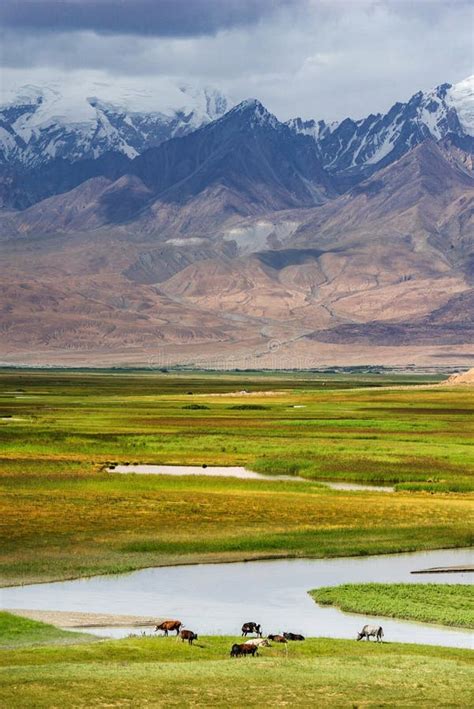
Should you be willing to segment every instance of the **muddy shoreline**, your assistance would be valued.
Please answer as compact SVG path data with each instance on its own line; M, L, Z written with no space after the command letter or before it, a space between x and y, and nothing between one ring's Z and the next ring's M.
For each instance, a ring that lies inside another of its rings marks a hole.
M63 628L89 628L112 627L151 627L162 622L165 618L158 617L125 615L67 611L32 610L28 609L5 609L6 611L19 616L33 620L39 621Z

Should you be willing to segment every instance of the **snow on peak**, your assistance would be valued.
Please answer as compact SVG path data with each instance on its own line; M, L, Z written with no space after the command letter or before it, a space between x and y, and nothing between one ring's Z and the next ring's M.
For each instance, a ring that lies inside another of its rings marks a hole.
M448 100L455 109L457 113L459 121L465 133L474 137L474 74L452 86L449 90L448 95Z
M396 103L384 114L373 114L357 121L346 119L338 124L327 124L323 121L292 119L286 123L293 131L311 136L318 146L324 167L332 172L352 176L368 168L374 170L389 163L429 137L440 140L450 134L474 135L474 77L472 76L454 85L444 83L429 91L418 91L405 103Z
M10 107L15 106L35 105L42 101L42 90L40 87L33 85L22 85L19 89L13 90L11 89L3 91L2 99L0 103L0 110Z
M267 110L259 100L255 98L250 98L243 101L236 106L229 112L229 116L233 116L239 114L245 115L246 119L248 117L250 125L268 125L273 128L275 128L280 124L277 118Z
M31 166L40 165L58 156L71 160L98 156L109 150L122 152L131 157L170 138L191 132L223 115L231 105L227 97L215 88L178 85L167 79L159 78L140 84L119 85L91 79L79 82L53 81L37 86L32 85L17 87L4 94L0 109L0 115L8 135L0 134L0 158Z
M427 128L432 137L438 140L445 137L449 132L460 131L468 135L474 135L474 75L452 86L448 83L441 84L431 91L418 93L410 100L409 104L415 103L417 107L417 119L418 124Z
M323 120L316 121L311 119L306 121L300 118L295 118L287 121L286 124L289 128L298 133L310 136L317 140L333 132L338 127L339 122L335 121L330 123L327 123Z
M266 110L259 100L255 98L249 98L242 101L234 107L232 111L234 114L252 111L257 111Z

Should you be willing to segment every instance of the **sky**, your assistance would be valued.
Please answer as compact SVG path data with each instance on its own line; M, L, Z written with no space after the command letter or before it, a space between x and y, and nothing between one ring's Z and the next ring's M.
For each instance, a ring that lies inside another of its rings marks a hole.
M428 89L445 82L456 83L474 72L474 5L471 0L2 0L0 7L1 47L1 88L56 81L80 85L91 80L151 88L161 80L220 88L236 102L254 96L282 120L295 117L337 120L349 116L356 118L388 109L396 100L406 100L419 89Z

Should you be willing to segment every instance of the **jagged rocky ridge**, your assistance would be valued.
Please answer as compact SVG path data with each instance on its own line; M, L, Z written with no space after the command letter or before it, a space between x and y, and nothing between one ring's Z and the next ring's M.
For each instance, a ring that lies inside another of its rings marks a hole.
M474 147L474 75L453 86L445 83L428 92L419 91L406 103L396 102L386 114L372 114L365 118L358 120L347 118L341 122L328 124L323 121L293 119L287 122L288 126L297 133L311 136L317 145L324 168L332 175L340 179L340 185L349 185L398 159L408 151L428 138L440 140L449 136L456 138L464 146Z
M218 184L252 206L267 210L316 205L337 194L330 177L321 165L317 147L310 137L297 134L267 111L257 100L247 100L235 107L218 119L184 137L168 140L132 159L120 152L106 152L98 158L71 162L63 159L56 159L34 170L4 171L2 190L4 204L22 209L53 195L67 192L91 178L103 177L113 180L125 175L133 175L140 179L155 197L161 196L164 201L181 203ZM117 222L117 214L111 209L108 216L111 222Z
M157 169L160 159L154 148L174 138L196 133L201 137L182 143L174 141L163 151L166 178L159 178L164 190L172 187L171 175L191 173L199 161L193 153L198 143L213 146L203 150L217 155L217 141L241 154L234 155L234 176L219 174L229 169L229 153L224 164L213 158L206 174L207 183L220 178L231 183L237 170L261 186L270 174L262 175L257 134L265 131L275 157L277 152L285 163L284 189L291 188L290 181L299 182L294 199L286 198L287 206L318 204L324 197L343 192L429 138L437 141L448 138L464 150L474 151L474 76L455 85L443 84L428 92L418 92L406 103L397 103L385 114L377 114L358 120L348 118L337 124L295 119L282 124L256 100L244 101L224 116L230 104L221 93L208 89L198 91L182 88L176 91L162 110L139 111L134 102L148 107L159 98L128 95L115 98L125 106L98 99L64 95L56 88L27 87L0 111L0 205L22 209L52 195L70 190L91 177L115 179L127 173L150 177L150 170ZM239 123L238 133L254 134L243 151L226 127ZM274 180L269 181L267 192L281 190ZM198 180L188 181L187 188L197 189ZM276 199L274 207L283 208L285 200Z

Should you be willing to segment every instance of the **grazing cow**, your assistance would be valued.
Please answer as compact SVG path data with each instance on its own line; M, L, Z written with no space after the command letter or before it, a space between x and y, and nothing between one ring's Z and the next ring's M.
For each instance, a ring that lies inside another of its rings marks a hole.
M257 648L264 647L270 647L270 642L269 644L268 639L260 638L251 638L253 639L248 639L245 644L250 645L256 646Z
M253 656L258 655L258 647L254 645L248 643L238 644L237 643L232 646L230 654L231 657L236 657L249 655Z
M242 629L242 636L247 636L248 633L256 633L257 636L262 637L261 625L256 623L257 622L247 622L243 624Z
M283 635L287 640L292 641L301 641L305 640L304 636L300 634L296 634L291 632L284 632Z
M279 643L286 643L288 642L286 638L282 635L278 634L271 634L267 636L269 640Z
M176 634L178 637L180 629L183 625L181 621L177 620L166 620L156 626L155 631L156 632L160 630L164 631L164 636L168 636L169 631L176 631Z
M184 629L180 631L179 635L183 643L186 639L191 646L193 642L193 641L198 639L198 635L192 631Z
M370 637L375 637L377 642L381 642L384 635L383 630L381 626L369 625L365 625L362 629L358 634L357 640L359 641L365 637L369 642Z

